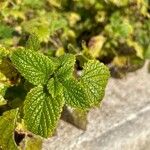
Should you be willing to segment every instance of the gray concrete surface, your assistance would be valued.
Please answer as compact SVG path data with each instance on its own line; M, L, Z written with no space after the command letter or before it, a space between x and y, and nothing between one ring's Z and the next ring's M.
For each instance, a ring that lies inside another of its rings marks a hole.
M126 78L120 80L114 79L110 79L107 87L105 97L102 103L100 108L98 108L91 110L88 116L88 126L86 131L82 131L67 123L62 121L60 121L57 135L44 141L43 146L43 150L150 150L150 74L147 73L146 67L145 67L133 73L129 73Z

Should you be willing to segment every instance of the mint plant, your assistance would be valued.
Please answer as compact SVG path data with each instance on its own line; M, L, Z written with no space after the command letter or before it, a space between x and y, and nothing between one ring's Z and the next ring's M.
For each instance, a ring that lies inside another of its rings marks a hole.
M36 43L30 44L31 38L27 47L14 50L10 55L10 59L13 65L18 71L21 75L21 80L27 82L32 85L29 89L30 89L25 98L24 102L16 106L17 108L11 110L4 113L4 115L0 117L0 135L4 135L0 141L0 145L5 149L9 148L17 149L16 143L14 141L14 132L17 126L18 129L18 124L22 124L24 130L31 132L42 137L46 138L53 135L55 131L62 112L64 106L68 106L77 109L87 111L91 108L99 105L104 95L104 91L109 77L109 71L107 67L103 64L96 60L90 60L85 64L82 72L80 76L75 72L75 65L76 59L75 55L71 54L66 54L59 57L49 57L36 50L40 47ZM5 127L6 122L8 122L12 125L7 129ZM10 146L6 144L5 140L9 138Z
M51 59L38 52L36 52L29 50L24 50L20 49L22 50L17 50L12 53L11 58L12 62L21 74L30 82L35 86L27 95L26 99L24 103L24 120L26 125L29 130L36 134L46 137L52 135L60 116L63 107L65 103L70 106L75 108L84 109L88 109L93 106L97 105L102 99L107 81L109 75L107 67L95 60L92 60L87 63L84 68L83 74L77 79L73 78L73 73L75 61L75 55L67 54L56 59Z
M141 68L144 64L146 59L150 59L150 40L149 36L150 30L150 1L146 0L124 0L120 1L112 0L103 1L93 0L64 1L56 0L38 0L34 1L28 0L4 0L0 2L0 95L0 149L18 149L18 145L23 149L39 149L42 137L52 136L55 132L58 122L60 118L80 128L85 129L87 121L86 119L89 109L99 105L103 97L109 74L108 68L101 63L107 64L113 77L122 78L129 72ZM30 34L37 35L31 37L27 40ZM80 75L77 71L82 70Z

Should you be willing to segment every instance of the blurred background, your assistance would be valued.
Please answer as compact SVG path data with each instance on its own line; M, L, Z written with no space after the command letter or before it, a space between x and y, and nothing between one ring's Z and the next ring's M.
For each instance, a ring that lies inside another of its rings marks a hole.
M109 66L113 77L121 78L128 72L135 70L142 67L146 59L150 58L150 0L33 0L35 1L27 0L1 0L0 5L0 45L10 48L15 48L21 46L25 46L27 40L30 34L36 34L40 41L43 52L48 55L59 56L65 53L73 53L77 55L77 65L78 69L82 69L83 63L88 59L97 59Z

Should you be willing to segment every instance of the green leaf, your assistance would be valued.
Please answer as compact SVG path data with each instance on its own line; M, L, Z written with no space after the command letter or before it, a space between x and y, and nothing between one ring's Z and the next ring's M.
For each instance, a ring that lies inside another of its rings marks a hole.
M60 0L52 0L47 2L49 2L49 3L55 7L56 7L60 8L62 3Z
M57 78L51 78L48 82L47 86L49 93L53 96L51 97L55 97L57 95L62 93L63 88L61 84L58 80Z
M8 80L4 74L0 72L0 95L4 96L6 91L9 86L8 82L6 81Z
M109 77L109 71L107 67L103 64L98 61L94 60L89 60L87 64L85 64L82 75L80 79L80 81L87 95L89 100L89 104L92 106L98 105L102 99L104 95L104 91Z
M1 94L0 95L0 106L7 104L7 102Z
M0 61L1 63L1 59L2 59L8 55L9 53L10 52L3 47L0 47Z
M104 36L100 35L92 37L89 43L90 47L89 45L89 50L88 50L90 54L93 58L95 58L99 57L101 51L104 43L106 40L106 38Z
M55 69L54 64L48 57L40 53L29 50L18 49L12 53L11 59L13 63L21 74L30 82L35 85L42 84L46 84L47 82L54 70Z
M58 30L62 28L62 29L66 27L67 23L65 19L61 17L58 18L58 16L54 14L53 16L53 14L49 17L51 17L50 32L50 35L52 35Z
M23 142L21 146L23 146L19 149L24 150L41 150L42 148L42 141L43 141L41 137L37 136L34 136L30 137L26 136L25 140L24 138L24 144Z
M44 1L38 0L30 1L32 0L24 0L23 2L24 4L29 6L33 8L39 8L43 6L44 6Z
M7 82L9 78L10 82L12 78L13 80L14 78L14 82L17 78L17 72L10 60L6 58L5 60L4 58L0 64L0 72L2 73L0 76L1 81L3 80L3 76L2 78L1 75L3 74L5 77L5 82Z
M17 109L13 109L15 110L8 111L3 114L4 115L0 117L0 136L1 134L0 143L0 150L2 147L2 150L16 150L18 149L16 144L14 140L14 134L16 123L16 122L18 111Z
M150 44L146 50L144 55L146 59L150 59Z
M40 48L40 42L37 36L35 35L30 35L30 36L26 44L26 49L29 49L34 51L38 51Z
M12 36L13 28L12 28L9 26L5 24L0 23L0 38L12 38Z
M62 97L58 95L54 100L50 94L46 94L44 91L44 89L42 86L38 86L38 87L33 88L28 94L25 101L24 106L24 120L28 130L29 130L35 134L37 134L43 137L47 137L52 135L56 127L61 114L62 108L64 104L64 101Z
M131 34L133 33L133 28L129 21L130 20L125 19L127 18L120 17L122 16L119 11L115 11L110 18L110 24L107 24L105 29L108 31L111 36L118 38L126 38Z
M71 54L66 54L64 55L59 58L60 62L61 65L60 65L59 69L56 73L56 75L60 81L65 79L68 79L72 77L75 63L75 56Z
M138 45L138 43L133 41L129 39L128 38L127 43L130 47L133 47L136 52L136 54L139 58L143 59L143 49L139 43Z
M22 24L22 27L24 31L30 33L28 34L33 34L37 33L36 34L39 38L40 42L48 42L50 33L49 25L48 21L44 18L42 17L38 17L40 18L35 18L27 21Z
M65 102L72 107L81 109L85 109L89 108L90 105L89 104L87 100L88 98L85 93L81 85L77 81L73 79L69 79L69 80L62 81L64 82L62 84L64 88L63 89Z
M120 1L116 0L108 0L118 6L126 6L129 2L129 0L124 0Z
M0 106L7 104L7 102L4 98L6 92L8 87L9 87L9 84L7 83L7 79L5 75L4 74L0 72Z

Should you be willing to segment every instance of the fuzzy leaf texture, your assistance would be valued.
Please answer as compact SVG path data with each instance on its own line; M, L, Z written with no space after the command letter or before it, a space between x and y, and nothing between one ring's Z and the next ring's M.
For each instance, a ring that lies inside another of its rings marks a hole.
M14 139L14 134L16 123L16 122L18 111L17 109L9 111L8 111L3 114L4 115L0 117L0 137L1 135L0 140L0 150L2 147L2 150L18 150L17 146Z
M18 70L22 75L23 76L30 82L35 85L44 84L46 84L50 76L53 72L55 68L54 63L46 56L40 53L29 50L19 49L12 53L11 60Z
M55 97L57 95L62 94L62 92L63 88L61 83L59 82L57 78L52 78L48 81L47 88L49 92L52 96L53 97Z
M79 82L73 79L71 79L63 81L62 86L63 84L63 90L65 102L70 106L76 108L84 109L89 108L90 105L87 100L88 98L85 93L84 90Z
M109 71L107 67L103 64L98 61L94 60L90 60L85 64L82 75L80 79L80 81L87 95L89 102L89 104L92 106L90 107L98 105L102 99L104 95L105 88L109 77Z
M64 55L59 58L60 62L60 66L57 72L56 71L56 75L60 81L62 81L65 79L63 78L68 79L72 77L75 63L75 56L71 54L66 54Z
M64 102L62 96L59 96L55 97L55 99L49 94L45 92L42 86L37 86L30 91L27 96L24 105L24 114L25 125L26 125L28 130L29 130L35 134L45 137L52 136L53 133L57 125L58 120L59 120L63 105L64 105Z

